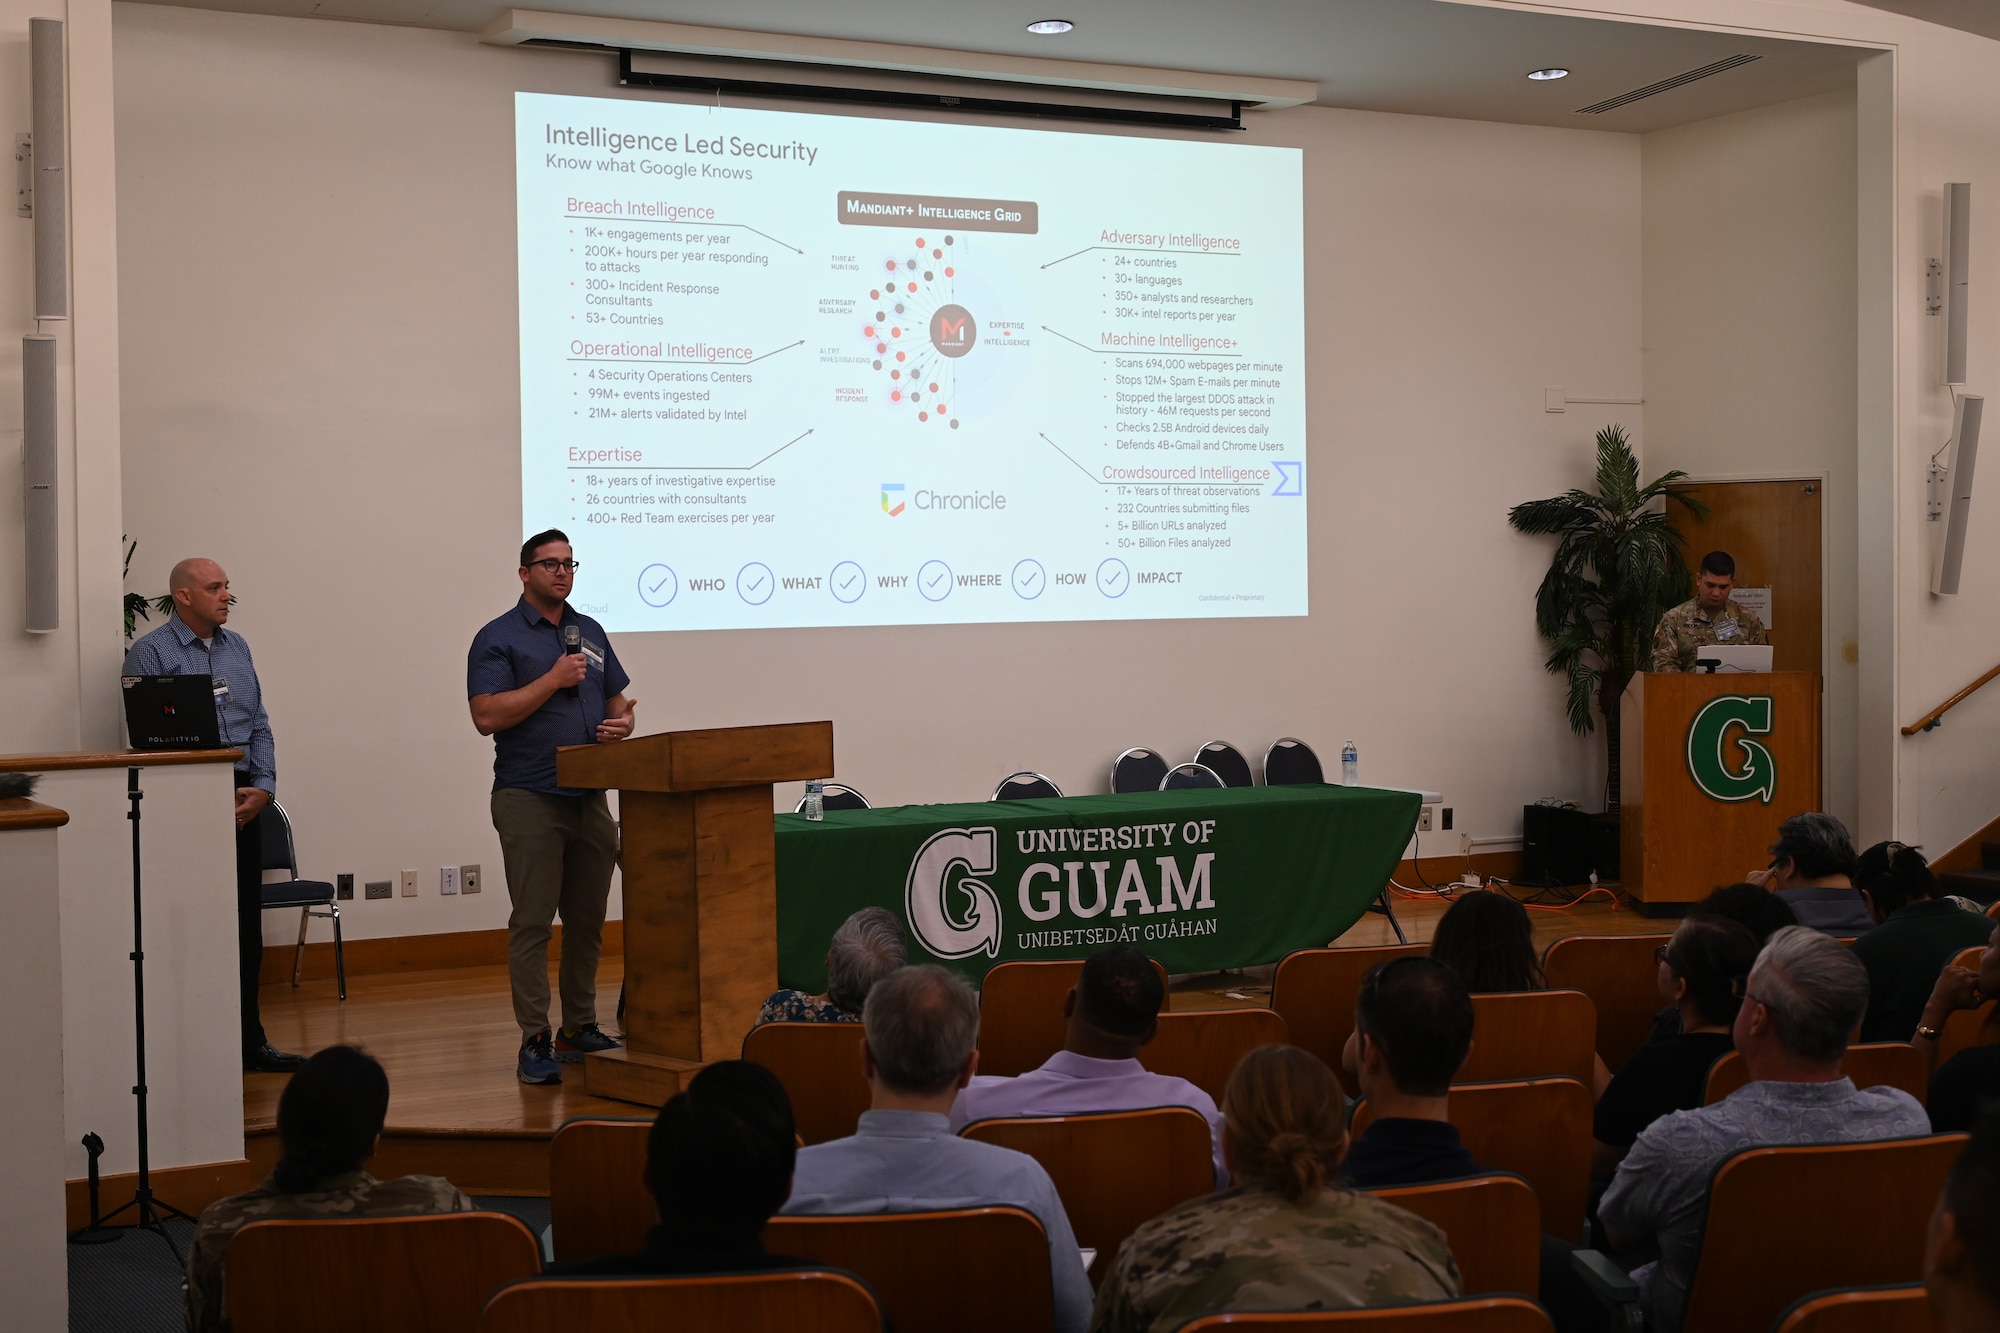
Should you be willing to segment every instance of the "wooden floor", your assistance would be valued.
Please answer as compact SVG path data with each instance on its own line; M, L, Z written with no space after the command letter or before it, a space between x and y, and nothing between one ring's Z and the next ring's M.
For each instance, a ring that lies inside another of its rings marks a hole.
M585 1095L576 1066L565 1066L572 1083L561 1087L529 1087L517 1082L514 1071L519 1038L511 1014L504 966L351 977L349 1000L339 1003L332 980L264 986L263 1017L270 1040L280 1049L308 1052L342 1042L362 1045L383 1062L391 1082L388 1134L419 1137L456 1136L542 1139L571 1117L651 1115L646 1108ZM1539 947L1564 935L1583 933L1650 933L1671 927L1600 898L1573 908L1531 912ZM1267 1003L1269 968L1185 979L1175 986L1171 1006L1181 1009ZM245 1134L266 1138L275 1126L276 1101L286 1081L282 1075L245 1075ZM1446 902L1397 898L1396 913L1412 941L1428 941ZM599 1011L608 1030L615 1030L615 1005L622 977L622 958L606 957L600 969ZM1336 942L1344 946L1395 942L1388 920L1371 912Z

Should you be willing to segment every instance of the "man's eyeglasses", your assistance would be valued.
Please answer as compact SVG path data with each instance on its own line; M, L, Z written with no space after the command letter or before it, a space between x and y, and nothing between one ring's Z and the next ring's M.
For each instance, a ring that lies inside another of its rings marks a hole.
M1669 946L1665 945L1657 946L1653 953L1656 963L1670 964L1669 953Z
M567 560L545 559L530 562L531 565L538 567L548 573L553 574L560 572L572 572L578 568L581 563L573 559Z
M1732 978L1730 982L1730 993L1733 998L1760 1004L1765 1004L1762 1000L1748 992L1748 974Z

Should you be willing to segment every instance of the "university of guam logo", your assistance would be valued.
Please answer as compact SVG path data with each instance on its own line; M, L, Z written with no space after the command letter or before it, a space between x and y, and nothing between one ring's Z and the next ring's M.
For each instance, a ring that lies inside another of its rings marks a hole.
M937 958L956 959L982 953L997 957L1002 935L1002 915L999 900L989 886L974 875L991 875L997 868L997 833L992 827L973 829L946 829L928 838L913 858L906 883L906 918L923 945Z
M1687 742L1687 764L1694 783L1708 796L1722 802L1739 802L1757 798L1767 805L1773 800L1777 778L1775 759L1765 745L1748 737L1767 734L1772 730L1773 700L1770 696L1727 696L1715 697L1698 712L1690 726Z

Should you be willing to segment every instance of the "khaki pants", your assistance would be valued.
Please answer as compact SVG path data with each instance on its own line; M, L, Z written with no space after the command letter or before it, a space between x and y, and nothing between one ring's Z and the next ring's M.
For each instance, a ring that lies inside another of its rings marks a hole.
M514 1012L525 1039L549 1027L550 993L547 956L553 921L559 914L564 926L559 973L562 1025L572 1030L596 1021L596 977L611 877L617 849L617 830L602 792L576 798L505 787L491 795L492 820L499 835L512 911L509 922L509 966Z

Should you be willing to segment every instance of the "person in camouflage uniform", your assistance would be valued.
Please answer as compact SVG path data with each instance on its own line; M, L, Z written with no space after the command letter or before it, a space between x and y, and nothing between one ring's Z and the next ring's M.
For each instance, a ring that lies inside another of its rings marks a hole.
M1142 1225L1120 1248L1098 1293L1090 1333L1163 1333L1202 1313L1354 1308L1453 1299L1461 1294L1461 1278L1443 1231L1410 1213L1340 1185L1335 1174L1345 1143L1345 1100L1330 1070L1316 1057L1294 1046L1269 1046L1247 1054L1229 1081L1223 1103L1225 1147L1237 1184L1226 1191L1189 1201Z
M272 1174L252 1191L219 1200L202 1211L191 1248L186 1283L186 1320L190 1333L223 1333L230 1327L224 1303L224 1260L230 1240L241 1227L256 1220L409 1216L475 1210L474 1202L444 1178L412 1175L381 1182L360 1168L375 1147L385 1121L388 1098L388 1079L377 1061L352 1046L334 1046L313 1055L293 1077L280 1098L277 1119L283 1154Z
M1736 563L1727 552L1713 551L1704 556L1696 580L1697 596L1667 611L1660 620L1653 645L1651 670L1656 673L1694 672L1698 648L1712 646L1766 645L1769 641L1767 631L1756 615L1731 598Z

